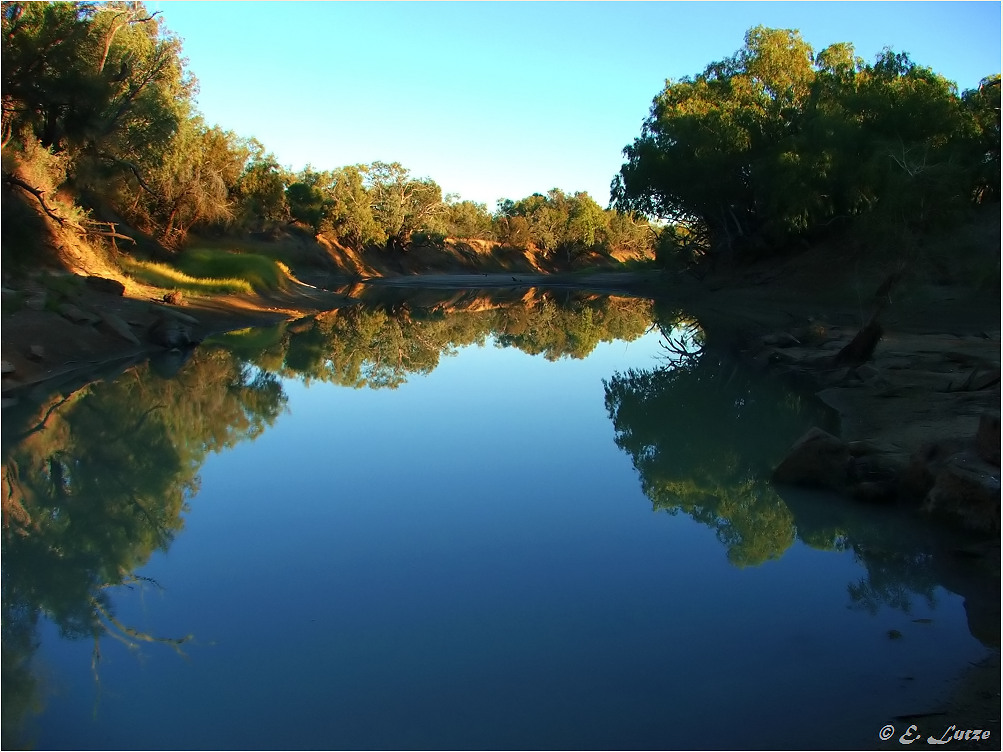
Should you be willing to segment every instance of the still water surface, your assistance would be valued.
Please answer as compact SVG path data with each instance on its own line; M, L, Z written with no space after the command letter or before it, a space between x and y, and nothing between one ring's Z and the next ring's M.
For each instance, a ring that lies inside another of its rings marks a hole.
M840 500L778 493L764 481L770 465L805 428L829 419L811 400L759 381L714 353L690 320L636 300L552 300L542 296L529 304L349 311L267 332L244 332L198 350L184 366L142 365L66 398L55 394L5 433L5 475L20 494L20 508L5 509L4 588L4 742L70 749L827 748L877 744L877 731L891 716L926 710L964 663L986 652L969 631L962 599L940 585L921 536L896 517L865 516Z

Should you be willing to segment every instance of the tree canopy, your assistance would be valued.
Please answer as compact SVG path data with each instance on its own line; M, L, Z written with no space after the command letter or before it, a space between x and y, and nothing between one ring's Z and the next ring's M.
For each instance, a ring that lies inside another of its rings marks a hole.
M747 32L744 46L734 56L708 65L700 75L667 81L664 90L655 97L639 136L623 150L626 160L611 186L614 206L686 227L689 235L702 239L704 249L744 251L787 243L794 238L818 237L867 214L915 230L924 230L974 205L999 199L999 75L985 79L979 89L959 95L955 85L901 53L886 49L867 65L847 43L834 44L816 53L797 31L756 27Z

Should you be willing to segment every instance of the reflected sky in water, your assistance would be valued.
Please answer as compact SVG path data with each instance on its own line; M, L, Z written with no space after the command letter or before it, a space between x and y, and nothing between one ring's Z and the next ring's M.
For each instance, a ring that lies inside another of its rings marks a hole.
M654 509L631 455L617 446L603 384L616 374L665 367L664 340L657 329L629 342L600 343L587 358L549 360L494 343L461 347L428 374L412 374L396 389L355 389L283 376L284 409L258 437L206 457L180 533L165 551L156 551L136 574L152 579L110 591L118 622L155 635L193 635L180 656L166 645L101 638L101 661L93 668L92 640L62 639L50 621L41 620L33 662L44 710L29 725L42 748L307 748L804 748L870 744L889 715L924 711L964 663L985 653L968 631L962 599L938 586L904 611L882 605L873 613L854 604L847 587L867 574L854 551L816 550L796 538L778 559L751 566L734 566L712 525ZM784 445L803 429L787 421Z

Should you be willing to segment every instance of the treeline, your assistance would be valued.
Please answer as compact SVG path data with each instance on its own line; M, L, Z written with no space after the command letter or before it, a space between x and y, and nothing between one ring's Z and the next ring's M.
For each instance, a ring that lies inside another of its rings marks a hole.
M515 248L533 247L554 254L565 254L568 260L584 252L595 251L621 255L643 255L651 252L656 234L646 221L633 214L603 209L586 191L568 195L555 187L545 195L537 193L518 201L507 199L499 201L496 211L490 212L485 205L444 193L433 180L413 177L401 164L379 162L320 172L308 168L286 178L285 191L274 190L275 203L265 213L257 206L252 216L262 217L276 226L293 218L349 247L385 246L389 249L405 249L413 242L440 243L447 237L493 240Z
M1000 186L1000 75L985 77L978 88L958 94L957 86L903 54L886 49L869 65L847 43L833 44L816 54L797 31L755 27L747 33L744 46L734 56L711 64L699 75L669 82L655 99L639 136L623 150L626 160L611 187L616 207L663 219L670 229L661 236L659 253L691 260L709 253L749 253L802 240L815 240L850 227L899 242L966 217L975 206L998 203Z
M378 162L323 171L308 167L296 173L282 167L260 142L206 123L195 108L196 79L185 69L180 39L168 31L161 15L136 2L65 2L47 3L3 2L2 11L3 177L6 189L33 203L54 221L96 234L108 231L107 221L123 222L172 249L183 247L190 233L275 234L294 222L354 250L374 245L401 252L414 242L439 243L446 237L479 238L573 257L587 251L609 254L648 253L656 237L646 221L632 214L603 209L586 192L568 195L556 189L516 201L502 200L496 210L444 193L432 179L414 177L401 164Z

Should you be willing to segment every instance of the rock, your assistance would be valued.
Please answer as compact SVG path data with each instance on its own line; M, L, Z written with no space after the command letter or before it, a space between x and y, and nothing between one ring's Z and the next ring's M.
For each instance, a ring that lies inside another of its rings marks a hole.
M871 319L854 337L851 341L837 353L834 359L834 364L838 366L847 365L854 367L861 365L870 360L877 345L883 335L883 329L879 322Z
M194 326L199 324L198 319L190 315L172 308L166 308L155 304L152 309L161 316L166 315L173 317Z
M141 344L139 339L131 329L128 324L115 314L107 311L101 311L100 317L107 327L124 339L132 343L137 345Z
M763 345L773 347L784 348L798 346L802 343L796 337L788 333L781 332L765 336L762 339Z
M4 392L20 389L23 385L20 381L12 378L4 378L1 385L0 383L0 388Z
M7 374L14 373L16 370L15 366L8 361L4 360L0 362L0 373L5 375Z
M994 413L981 415L975 439L975 450L979 457L986 462L1000 468L1000 413Z
M21 292L9 289L5 287L0 290L2 297L2 307L4 312L13 311L19 309L23 304L23 295Z
M839 490L845 489L849 480L848 470L851 456L848 448L844 441L816 427L811 429L798 440L774 471L772 477L775 483L824 488Z
M903 499L918 506L933 487L938 474L948 459L964 449L964 442L956 440L952 441L941 440L924 445L910 457L909 464L900 480L900 494Z
M996 534L1000 534L1000 496L1001 490L999 469L984 462L972 453L963 452L950 457L937 473L934 485L925 498L922 509L926 513L947 518L968 529Z
M153 372L163 379L170 379L176 376L181 370L190 358L193 352L193 348L173 348L151 354L149 365Z
M121 296L124 294L125 288L124 284L116 280L106 278L98 276L89 276L85 278L85 284L92 289L101 292L107 293L112 295Z
M150 328L148 333L150 339L153 343L169 349L190 347L200 342L192 334L191 328L186 324L178 319L162 315Z
M25 301L25 307L31 310L37 311L41 311L45 309L48 298L47 292L43 290L31 294Z
M178 306L183 304L183 297L180 291L175 290L165 293L163 296L163 302L170 305Z
M885 482L863 481L853 485L850 492L853 497L860 501L871 503L880 503L893 501L895 499L897 490L894 484Z
M877 368L869 364L864 364L854 369L854 373L861 381L866 382L876 379L881 375Z
M771 364L776 364L793 365L799 362L798 358L780 350L770 350L768 358L768 362Z
M83 310L71 303L66 302L58 304L57 312L65 318L74 323L83 324L89 324L94 323L100 320L98 316Z
M45 350L43 346L39 345L32 345L29 347L28 358L35 361L42 361L45 356Z

